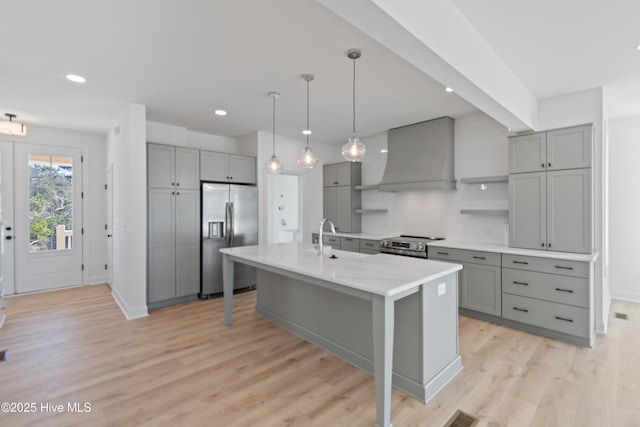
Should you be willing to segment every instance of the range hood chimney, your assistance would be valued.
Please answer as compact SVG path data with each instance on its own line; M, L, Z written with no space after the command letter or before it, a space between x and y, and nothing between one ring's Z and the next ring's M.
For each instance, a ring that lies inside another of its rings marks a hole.
M440 118L388 130L388 150L386 167L379 189L383 191L394 191L424 189L456 190L456 184L454 170L454 120L450 117Z

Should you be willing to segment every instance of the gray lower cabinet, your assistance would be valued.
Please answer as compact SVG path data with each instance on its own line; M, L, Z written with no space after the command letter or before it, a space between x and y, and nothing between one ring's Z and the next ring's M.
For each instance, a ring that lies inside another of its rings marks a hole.
M501 300L502 296L501 281L501 258L500 254L487 252L456 249L428 247L428 259L447 261L462 264L464 269L460 272L459 289L459 306L466 309L497 316L501 315L502 307Z
M360 239L359 244L359 253L374 254L380 253L380 241L371 239Z
M590 342L594 330L593 321L590 314L593 298L593 290L589 263L556 259L510 255L504 254L503 259L503 310L502 314L504 318L553 331L578 337L584 342Z
M328 236L327 234L323 234L323 245L328 245L332 247L332 249L341 249L341 237L330 234Z
M199 210L200 196L198 190L181 190L152 188L148 190L148 302L153 303L196 294L199 292L200 280L200 267Z
M341 243L341 249L347 251L355 252L359 252L360 247L359 242L360 239L348 237L341 237L340 241Z

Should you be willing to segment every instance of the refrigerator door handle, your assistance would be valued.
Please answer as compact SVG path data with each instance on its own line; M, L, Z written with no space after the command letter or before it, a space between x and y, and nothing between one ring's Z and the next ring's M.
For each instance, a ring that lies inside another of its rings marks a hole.
M230 221L229 230L229 247L233 247L234 241L234 230L235 214L233 202L229 202L229 223Z
M230 233L229 229L230 221L230 206L229 202L225 202L225 242L227 247L230 247Z

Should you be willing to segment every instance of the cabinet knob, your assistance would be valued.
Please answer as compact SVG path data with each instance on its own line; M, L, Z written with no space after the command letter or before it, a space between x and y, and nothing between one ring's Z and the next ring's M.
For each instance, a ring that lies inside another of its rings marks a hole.
M173 186L175 186L175 183L173 182L170 184Z
M548 247L551 248L552 246L551 242L550 244L549 242Z
M543 162L541 165L541 168L545 168L543 167L545 166Z
M546 245L543 243L541 243L541 246L543 247Z
M551 163L548 163L548 167L551 167L552 166Z
M179 186L179 183L176 183L176 186Z
M12 240L12 236L9 235L5 237L7 241L8 240Z
M12 227L11 226L7 226L5 229L8 231L11 231L12 229Z

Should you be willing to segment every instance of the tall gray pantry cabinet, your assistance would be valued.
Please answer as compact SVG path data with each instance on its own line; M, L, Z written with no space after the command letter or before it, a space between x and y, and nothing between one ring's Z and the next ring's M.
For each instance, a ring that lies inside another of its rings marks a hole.
M541 132L509 138L509 243L511 247L579 253L589 253L593 252L592 155L594 130L592 125L581 126Z
M342 163L323 165L323 217L332 221L337 231L343 232L356 233L361 231L361 216L354 211L361 207L361 192L353 188L361 183L361 163L355 162L342 162Z
M200 162L198 150L155 144L147 144L148 182L148 303L152 304L177 298L195 296L200 290L200 200L199 186L200 182L199 169Z

